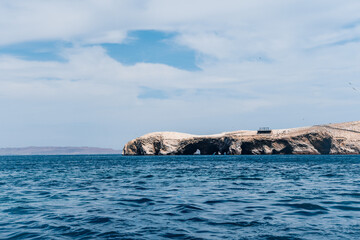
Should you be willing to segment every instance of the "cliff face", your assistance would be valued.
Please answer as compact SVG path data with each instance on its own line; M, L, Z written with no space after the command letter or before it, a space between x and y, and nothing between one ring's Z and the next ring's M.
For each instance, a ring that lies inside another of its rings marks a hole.
M202 136L170 132L165 132L151 133L135 139L127 143L123 150L123 155L190 155L197 153L202 155L223 154L233 155L286 154L360 154L360 121L346 123L323 125L308 127L278 130L274 130L269 134L259 134L255 131L243 131L231 132L214 135L206 135Z

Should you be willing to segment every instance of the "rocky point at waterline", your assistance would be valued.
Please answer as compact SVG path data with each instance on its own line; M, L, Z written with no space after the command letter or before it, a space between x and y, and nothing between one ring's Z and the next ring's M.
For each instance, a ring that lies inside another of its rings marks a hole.
M360 154L360 121L323 125L319 125L307 127L273 130L269 133L264 134L260 134L256 131L243 131L229 132L213 135L195 135L172 132L160 132L150 133L130 141L124 146L123 155L191 155L195 153L203 155L223 154L234 155L283 154Z

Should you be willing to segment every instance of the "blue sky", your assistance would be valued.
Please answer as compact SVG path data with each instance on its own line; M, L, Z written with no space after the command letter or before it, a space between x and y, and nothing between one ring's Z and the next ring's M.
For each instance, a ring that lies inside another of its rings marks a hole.
M16 43L2 46L0 49L0 55L9 55L17 57L25 60L34 61L64 61L65 59L61 57L60 53L63 48L67 47L71 47L71 43L64 42L60 41L25 41L27 42Z
M105 48L109 56L122 63L128 65L133 65L140 62L149 63L159 63L190 71L199 70L196 64L196 52L188 47L177 44L172 40L176 37L176 33L172 33L152 30L138 30L128 32L127 39L121 44L112 43L102 44L101 46Z
M180 45L173 41L176 36L176 32L168 32L152 30L135 30L127 32L127 36L122 43L107 43L86 45L86 46L99 45L106 49L108 55L121 63L125 65L133 65L137 63L154 63L165 64L177 68L191 71L200 70L196 64L196 52L188 47ZM0 48L0 54L12 55L25 60L34 61L65 61L61 54L64 49L74 47L73 42L61 41L43 41L30 41L5 45Z
M52 1L36 0L32 1L6 0L0 3L0 105L2 112L0 123L0 147L47 146L96 146L120 149L130 139L154 131L175 131L199 134L207 134L245 129L256 129L261 126L284 128L335 122L360 120L360 115L357 109L360 102L360 20L359 15L360 1L354 0L344 2L319 0L315 2L311 1L262 0L244 1L226 0L221 2L200 0L167 1L157 0L131 1Z

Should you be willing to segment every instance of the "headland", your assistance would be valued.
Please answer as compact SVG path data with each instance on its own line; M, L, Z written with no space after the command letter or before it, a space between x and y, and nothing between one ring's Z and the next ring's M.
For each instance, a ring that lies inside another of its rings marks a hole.
M150 133L132 140L123 147L123 155L191 155L195 154L208 155L235 155L288 154L360 154L360 121L353 122L339 123L296 128L271 130L266 128L257 131L245 130L232 132L228 132L212 135L196 135L173 132L158 132Z

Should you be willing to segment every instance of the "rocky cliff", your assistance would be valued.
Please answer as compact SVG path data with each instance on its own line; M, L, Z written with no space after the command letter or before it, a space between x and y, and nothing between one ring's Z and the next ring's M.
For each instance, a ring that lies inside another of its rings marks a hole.
M171 132L161 132L151 133L135 139L127 143L123 150L123 155L191 155L195 153L203 155L224 154L234 155L285 154L360 154L360 121L351 122L336 124L320 125L309 127L287 129L273 130L269 133L260 134L256 131L242 131L230 132L213 135L194 135Z

